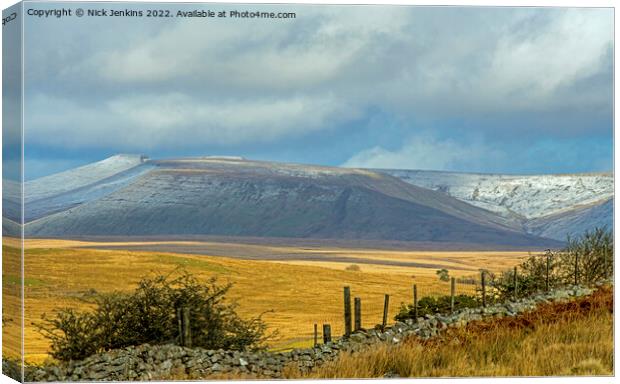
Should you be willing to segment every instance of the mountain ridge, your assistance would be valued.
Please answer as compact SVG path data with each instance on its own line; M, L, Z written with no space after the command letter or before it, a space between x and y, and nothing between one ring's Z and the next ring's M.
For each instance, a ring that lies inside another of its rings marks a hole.
M247 160L239 157L219 156L152 160L142 155L117 155L98 162L25 183L26 217L26 234L33 236L127 235L163 235L168 234L318 238L337 238L412 241L472 241L523 244L553 243L543 237L559 235L554 228L576 226L587 227L589 223L606 217L609 206L604 203L614 198L605 181L587 179L585 183L595 187L587 197L573 198L587 206L596 195L604 208L589 215L589 207L579 209L572 216L573 206L555 201L554 210L542 209L543 214L528 218L528 206L494 204L506 189L500 182L496 186L491 199L472 201L471 179L495 179L508 184L517 182L517 190L523 187L522 178L548 178L537 183L557 190L553 176L528 176L405 170L382 170L347 168ZM460 186L455 180L464 178L470 181ZM562 207L566 213L562 216L557 207ZM482 197L490 193L482 189ZM581 178L596 177L582 174Z
M595 173L534 175L510 175L411 170L376 170L397 177L406 182L443 193L468 203L491 211L521 226L530 234L548 236L560 240L565 240L567 235L574 236L581 235L585 229L592 229L596 227L611 227L613 215L613 203L606 203L614 197L613 174L605 172ZM568 217L578 211L580 217L572 226L567 224ZM594 210L597 214L588 214L588 210Z
M131 167L111 165L112 170L103 170L99 181L92 183L68 181L75 189L63 188L52 193L41 188L35 191L38 199L29 198L26 187L27 213L26 233L31 236L132 235L200 235L285 237L295 238L328 238L415 241L501 243L523 246L529 244L556 244L551 241L526 234L510 222L488 211L427 189L408 184L397 178L368 170L257 161L226 157L212 157L151 160L135 157ZM88 168L79 168L61 175L64 180L69 174L79 178L81 172L89 172ZM47 180L55 180L52 174Z

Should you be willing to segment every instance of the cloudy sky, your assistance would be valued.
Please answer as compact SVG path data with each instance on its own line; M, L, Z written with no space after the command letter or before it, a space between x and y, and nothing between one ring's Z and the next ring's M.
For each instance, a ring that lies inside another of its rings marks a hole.
M154 158L207 155L236 155L257 159L344 166L515 173L541 173L607 171L612 169L612 134L613 14L612 9L403 7L399 6L239 6L213 5L202 9L223 10L268 10L276 12L296 12L296 19L225 19L71 18L53 19L26 18L25 95L26 175L29 179L101 159L117 153L144 153ZM173 4L169 9L200 10L200 5ZM31 5L41 10L49 5Z

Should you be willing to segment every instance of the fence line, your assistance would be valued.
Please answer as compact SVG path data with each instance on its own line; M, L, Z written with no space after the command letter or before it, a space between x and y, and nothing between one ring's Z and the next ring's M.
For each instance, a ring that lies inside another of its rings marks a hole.
M476 282L475 294L479 294L478 299L482 307L486 307L491 303L495 303L497 299L496 295L498 287L503 287L504 298L516 301L529 290L527 285L521 286L524 272L519 273L519 267L515 265L506 277L505 273L502 285L499 286L494 274L482 269L478 280L471 278L466 278L464 283L460 283L459 278L449 277L449 309L445 311L454 314L461 302L457 300L457 285L465 286L472 286L471 281ZM350 286L344 286L344 336L348 337L353 332L364 330L362 318L371 319L375 316L362 316L361 296L354 297L354 307L352 312L351 303L351 290ZM544 283L544 291L548 292L555 288L551 276L553 272L552 257L549 253L540 256L545 258L541 265L543 269L538 276ZM408 307L415 322L420 316L420 309L418 284L412 284L412 290L408 291L412 298ZM387 292L384 296L382 316L376 319L380 321L374 326L378 329L385 329L388 325L390 296ZM573 261L573 271L570 271L570 260L569 265L569 279L577 286L581 275L586 276L579 268L580 255L576 254ZM331 340L332 329L330 324L323 324L323 340ZM401 289L391 292L399 295L406 291ZM375 314L378 315L378 303L374 301ZM315 343L318 337L315 323L314 336ZM605 250L603 262L607 263L607 250ZM540 280L535 285L536 290L541 288ZM434 288L430 296L437 295Z

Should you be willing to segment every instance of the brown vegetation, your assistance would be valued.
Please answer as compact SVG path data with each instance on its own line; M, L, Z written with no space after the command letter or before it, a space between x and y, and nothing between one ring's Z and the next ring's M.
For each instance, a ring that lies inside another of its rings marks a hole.
M553 303L540 306L537 310L523 314L515 318L500 318L488 321L473 322L463 328L451 328L440 337L424 341L412 338L397 346L383 345L355 355L346 354L305 376L290 368L286 373L289 378L375 378L387 376L414 377L514 376L563 376L586 375L613 375L613 288L604 287L591 296L565 303Z

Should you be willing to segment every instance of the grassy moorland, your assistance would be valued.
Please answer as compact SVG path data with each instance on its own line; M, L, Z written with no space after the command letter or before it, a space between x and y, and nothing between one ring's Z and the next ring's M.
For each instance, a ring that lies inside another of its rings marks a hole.
M289 378L380 378L385 376L416 377L530 376L613 375L613 287L604 287L591 296L566 303L552 303L541 306L536 310L516 317L474 322L463 328L451 328L440 337L426 341L408 339L401 345L376 347L356 355L346 354L307 375L303 375L294 369L288 369L285 375Z
M21 267L20 263L21 257L21 253L19 248L8 246L3 246L2 259L3 284L2 297L2 328L3 336L2 341L3 357L10 357L14 358L20 356L21 352L22 344L21 338L22 334L21 327L21 279L20 281ZM3 244L5 244L7 239L3 237Z
M270 343L274 350L311 345L313 324L331 323L334 335L342 334L342 286L350 285L353 296L362 297L364 327L370 327L380 322L383 305L383 294L390 294L390 319L396 314L401 302L410 302L412 283L418 284L419 295L436 295L449 293L449 283L440 281L435 273L438 268L447 268L454 277L476 276L479 268L500 271L517 264L528 256L526 252L418 252L342 249L332 251L343 257L340 262L316 260L310 261L295 261L239 260L220 253L216 256L137 251L84 249L77 244L58 241L27 241L25 256L25 359L34 363L46 360L49 343L36 329L35 324L41 321L41 314L50 314L61 307L89 308L85 300L94 292L131 291L142 276L170 273L180 266L200 278L217 276L220 281L235 284L227 296L239 303L238 312L243 316L252 317L267 311L263 317L271 330L278 330L279 335ZM19 249L5 244L3 263L4 301L18 305L13 312L18 313ZM7 316L3 329L5 356L16 355L19 350L19 317ZM433 267L416 267L381 265L380 260L402 260L425 264L432 262ZM377 259L378 264L361 264L354 268L347 258ZM458 293L473 293L474 285L458 285ZM293 252L316 252L300 248Z

